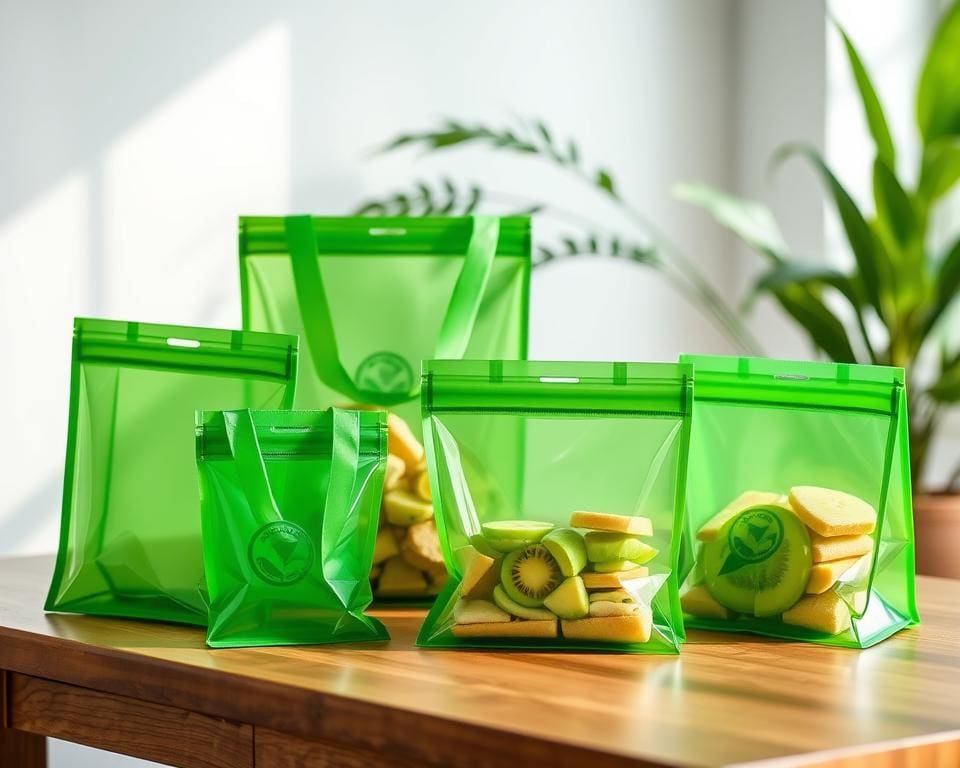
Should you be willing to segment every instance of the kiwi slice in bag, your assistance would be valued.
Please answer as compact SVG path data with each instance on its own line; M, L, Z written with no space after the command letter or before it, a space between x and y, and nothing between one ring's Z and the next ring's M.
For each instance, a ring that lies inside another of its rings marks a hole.
M504 520L502 521L493 521L482 524L482 531L488 545L499 552L510 552L541 540L554 527L552 523L528 520Z
M761 617L776 616L791 607L804 594L812 565L810 538L806 527L792 511L776 505L761 505L745 509L725 523L714 540L704 542L701 556L705 586L715 600L730 610Z
M543 605L543 601L561 582L562 576L558 563L542 544L534 544L510 552L504 557L501 567L501 583L507 595L521 606L536 608Z
M520 619L531 620L535 621L540 620L555 620L556 616L550 611L543 608L532 608L523 606L511 599L501 585L497 585L493 591L493 598L494 602L499 608Z

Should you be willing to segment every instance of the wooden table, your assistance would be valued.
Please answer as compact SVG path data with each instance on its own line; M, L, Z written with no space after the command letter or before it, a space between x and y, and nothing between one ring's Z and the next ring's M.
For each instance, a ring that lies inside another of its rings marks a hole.
M750 765L755 768L790 766L960 766L960 581L921 579L923 625L863 652L729 635L694 634L680 657L589 654L424 651L412 645L423 613L413 610L379 611L393 638L390 644L211 651L204 646L202 630L159 624L44 613L41 607L51 572L52 558L0 559L0 767L33 768L44 765L46 735L188 768L242 768L255 765L282 768L354 768L515 766L521 768Z

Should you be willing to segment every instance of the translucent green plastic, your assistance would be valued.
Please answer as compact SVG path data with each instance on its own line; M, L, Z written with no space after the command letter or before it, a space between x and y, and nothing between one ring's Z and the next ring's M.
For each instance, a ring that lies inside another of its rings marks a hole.
M296 401L297 408L323 408L352 401L392 408L418 431L420 363L427 358L524 358L526 351L531 240L529 218L451 217L395 218L297 216L293 217L241 217L239 238L240 272L244 328L300 335L301 368Z
M388 639L387 631L380 622L364 614L372 599L369 578L386 462L387 431L385 413L330 409L326 411L250 411L206 412L197 415L196 454L200 482L205 570L210 600L207 645L214 647L308 644Z
M459 217L392 218L294 216L290 217L241 217L239 235L240 275L244 328L300 335L301 364L295 405L299 408L318 409L355 403L389 408L403 418L420 439L419 370L423 359L495 358L520 360L526 356L531 240L529 218ZM391 589L392 599L425 599L424 589L405 593Z
M284 335L78 318L74 330L69 419L60 544L52 583L45 608L51 610L206 624L206 617L198 494L193 450L195 410L207 408L256 407L274 408L289 407L293 401L298 339Z
M726 620L686 615L687 627L747 632L853 648L865 648L919 621L915 597L914 547L906 399L902 369L817 362L793 362L751 358L684 356L680 359L693 365L696 382L690 458L683 574L686 578L683 591L704 582L699 559L704 547L695 537L702 526L736 497L748 490L787 494L793 486L817 486L848 493L867 501L878 512L872 550L830 588L850 615L850 628L835 635L786 623L778 616L759 618L741 613Z
M424 365L422 398L425 442L432 490L444 554L451 577L423 624L417 641L420 646L444 648L502 648L607 650L643 653L676 653L683 638L677 575L692 397L690 366L682 364L584 363L499 361L430 361ZM659 551L647 565L650 574L627 587L636 601L652 608L653 626L648 643L633 643L572 640L568 638L459 638L452 634L454 608L460 598L465 561L484 522L503 520L537 520L568 528L572 512L579 510L646 516L652 521L654 536L646 540Z

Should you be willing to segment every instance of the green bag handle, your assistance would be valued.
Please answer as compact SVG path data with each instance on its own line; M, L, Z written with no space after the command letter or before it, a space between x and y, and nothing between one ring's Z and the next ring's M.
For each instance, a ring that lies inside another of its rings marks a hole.
M317 259L318 249L312 215L285 217L286 244L291 257L298 306L304 322L305 334L318 377L328 386L359 403L372 403L387 406L410 400L420 395L418 381L408 392L388 393L364 390L357 387L341 363L329 305ZM481 302L493 265L499 234L499 217L476 216L462 268L455 285L438 336L434 357L440 359L458 359L464 355L478 315Z
M282 521L283 517L276 503L270 484L250 410L224 412L227 439L232 456L236 464L241 485L259 529L271 522ZM349 498L355 483L360 453L360 417L358 412L332 408L332 414L330 478L324 504L324 527L331 516L331 499L343 500Z

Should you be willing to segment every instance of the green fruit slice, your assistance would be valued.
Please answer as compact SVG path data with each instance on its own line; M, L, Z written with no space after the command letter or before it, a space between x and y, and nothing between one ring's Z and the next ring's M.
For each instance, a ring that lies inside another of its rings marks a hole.
M494 588L493 595L494 602L498 607L516 617L528 620L551 620L556 618L549 610L541 608L530 608L521 605L510 598L502 586L498 585Z
M484 555L498 559L504 551L502 550L498 550L492 547L490 544L482 534L475 534L470 536L469 540L474 549Z
M539 541L553 528L553 524L539 521L517 520L508 520L504 521L493 521L482 524L483 535L489 547L499 553L508 553Z
M582 580L578 575L566 579L552 592L544 599L544 606L562 619L576 619L586 617L589 613L589 599Z
M557 562L564 577L569 577L577 575L584 569L587 559L586 548L582 537L576 530L568 528L554 530L545 535L541 541Z
M542 606L544 598L552 592L560 583L562 576L557 562L544 546L536 543L513 551L505 556L501 565L501 583L508 596L522 606L534 608Z
M704 584L715 600L730 610L761 617L776 616L789 608L804 594L812 565L810 538L806 527L792 511L776 505L758 505L743 510L724 524L715 539L704 543L702 549Z
M618 533L594 531L589 531L584 536L588 559L593 563L623 560L629 560L641 565L650 561L658 554L658 550L645 543L638 538L630 535Z

